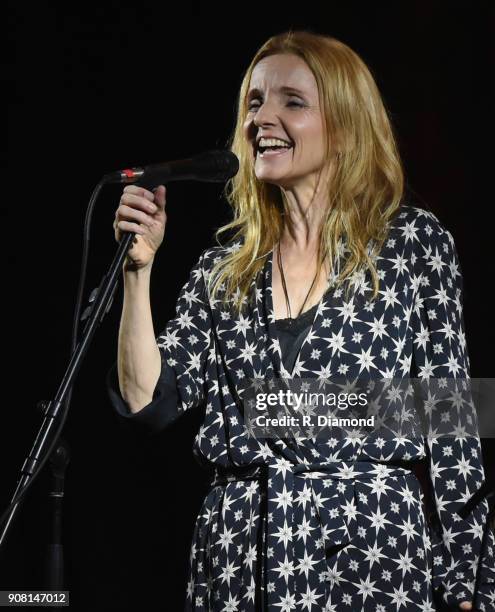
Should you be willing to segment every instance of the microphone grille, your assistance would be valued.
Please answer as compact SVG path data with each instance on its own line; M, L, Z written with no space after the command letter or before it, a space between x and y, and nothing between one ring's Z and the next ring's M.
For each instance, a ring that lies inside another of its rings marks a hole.
M202 171L203 176L202 180L209 182L222 182L227 180L236 175L239 169L239 161L236 155L229 150L212 150L199 154L194 160L198 162L198 166Z

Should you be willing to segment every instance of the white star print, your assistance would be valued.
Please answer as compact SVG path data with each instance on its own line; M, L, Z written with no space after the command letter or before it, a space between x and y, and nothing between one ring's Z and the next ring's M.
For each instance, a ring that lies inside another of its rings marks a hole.
M324 438L252 438L243 402L244 387L249 380L270 381L284 372L281 344L273 310L272 279L273 250L267 254L261 274L251 286L254 305L245 300L241 316L219 299L212 300L205 285L214 263L220 262L228 249L242 249L242 240L226 247L214 246L203 253L178 298L176 314L156 340L163 360L158 394L143 416L156 414L161 424L172 422L187 410L204 406L203 421L194 442L194 451L201 463L233 470L229 478L211 489L199 514L191 547L187 599L192 610L214 604L220 610L254 612L260 594L267 598L269 609L351 612L367 605L374 612L420 610L432 612L432 586L442 583L454 604L472 591L488 509L486 502L481 502L462 520L458 512L479 489L485 479L479 438L468 435L476 423L470 416L470 396L467 384L450 394L425 395L417 399L423 404L426 429L424 439L408 439L405 435L368 437L334 427ZM390 233L376 259L379 295L370 301L371 276L361 270L353 275L354 288L347 296L344 287L330 287L319 303L288 378L312 380L322 392L334 376L356 378L416 378L428 384L453 378L469 379L469 358L463 321L462 279L453 238L432 213L405 204L391 223ZM416 478L408 471L389 478L389 463L424 459L430 473L433 504L441 526L438 534L431 532L424 516ZM302 477L293 473L294 464L323 464L334 476L315 471ZM270 464L268 480L264 469L242 480L235 469ZM491 533L485 565L495 575L493 556L495 541ZM370 466L362 473L353 471L352 462L363 460ZM489 610L495 599L485 594L480 609ZM122 417L140 423L140 412L128 417L120 405ZM378 419L382 417L378 403L369 406ZM406 420L409 416L398 409L396 415ZM341 243L341 256L351 252ZM381 567L388 560L396 569ZM447 427L453 436L441 437ZM264 576L259 584L258 568Z

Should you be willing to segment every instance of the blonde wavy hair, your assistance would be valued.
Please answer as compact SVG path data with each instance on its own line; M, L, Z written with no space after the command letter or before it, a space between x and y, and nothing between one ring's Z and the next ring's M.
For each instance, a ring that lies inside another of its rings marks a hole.
M233 210L233 220L215 231L215 239L221 246L220 237L223 233L235 231L230 241L241 241L213 266L208 279L208 289L213 300L218 300L219 289L224 290L222 304L232 301L240 313L243 303L250 300L250 285L264 267L268 255L283 234L286 206L285 198L279 186L259 181L255 175L251 145L245 138L243 127L248 109L247 94L253 69L261 59L276 54L295 54L304 60L316 79L320 104L326 128L326 164L335 164L328 186L328 207L320 228L318 263L321 267L326 255L333 266L340 261L341 241L345 243L348 254L343 268L333 280L337 287L368 267L373 279L373 299L379 294L379 280L373 259L379 252L387 235L388 224L400 206L404 189L404 175L391 123L373 76L361 58L345 44L332 37L305 30L284 32L268 39L255 54L243 77L237 102L237 115L235 127L227 145L239 160L239 172L225 184L224 195ZM329 144L339 142L339 155Z

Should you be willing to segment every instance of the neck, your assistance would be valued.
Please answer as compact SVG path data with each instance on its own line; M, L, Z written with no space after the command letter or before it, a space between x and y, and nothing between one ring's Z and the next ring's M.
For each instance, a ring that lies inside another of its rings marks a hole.
M281 188L285 212L285 222L281 240L282 249L301 254L318 249L322 224L329 206L327 180L322 180L321 171L316 180L312 182L287 188Z

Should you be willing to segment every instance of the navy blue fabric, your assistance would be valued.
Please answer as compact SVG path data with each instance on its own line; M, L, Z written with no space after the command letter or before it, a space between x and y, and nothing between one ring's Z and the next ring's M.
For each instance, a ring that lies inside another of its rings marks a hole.
M153 434L161 431L174 421L177 416L178 395L174 370L162 359L162 369L153 394L153 400L139 411L134 413L130 411L129 406L122 397L119 386L116 361L112 366L107 375L106 383L107 391L112 404L119 418L136 424L144 431ZM301 314L290 322L289 318L276 320L275 322L283 358L284 367L290 372L293 368L302 344L307 336L315 315L318 303L310 309Z
M154 413L160 413L160 426L167 426L188 410L206 409L192 450L216 475L199 511L192 539L185 610L203 611L318 610L341 612L432 611L435 592L453 609L462 601L473 599L476 582L479 610L495 609L495 536L487 527L488 502L485 498L464 514L468 501L478 492L485 479L480 438L476 435L460 435L473 400L467 384L470 369L463 315L462 273L453 237L433 213L404 204L390 223L387 236L375 261L379 282L378 298L370 300L371 274L355 275L352 295L337 287L323 295L308 331L293 339L280 338L274 315L272 288L273 249L251 287L253 299L239 315L220 299L212 301L206 289L214 263L243 244L239 242L204 250L178 297L176 313L156 339L162 355L166 393L159 384L152 404L130 417L120 404L119 414L129 421L154 426ZM455 393L437 404L431 397L421 399L428 432L435 432L447 418L459 436L382 437L375 431L359 438L336 426L326 438L256 438L249 434L242 401L246 380L283 378L287 373L293 378L313 378L320 384L332 377L346 376L349 381L416 377L422 381L455 379ZM435 526L425 514L421 484L409 467L423 460L427 466L436 518ZM290 361L282 346L294 349ZM343 241L341 256L351 251ZM118 406L116 392L110 398Z
M118 378L117 363L113 364L106 377L106 389L112 405L121 423L125 425L129 424L147 434L155 434L169 426L178 416L178 397L174 370L164 362L162 354L162 366L160 375L153 393L152 401L138 412L133 413L121 395Z

